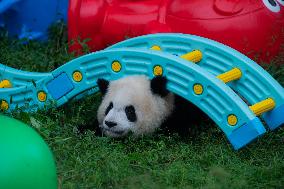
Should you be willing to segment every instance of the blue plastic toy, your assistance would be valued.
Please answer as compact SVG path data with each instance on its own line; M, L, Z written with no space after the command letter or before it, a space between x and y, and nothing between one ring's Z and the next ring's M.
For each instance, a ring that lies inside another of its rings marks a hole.
M63 20L66 21L67 17L68 0L0 0L0 27L6 28L10 37L18 36L21 40L22 38L42 40L46 40L48 36L47 35L47 30L51 24L59 20Z
M2 109L12 110L19 106L28 105L29 110L40 108L50 102L55 102L59 106L65 103L72 98L92 89L92 93L96 91L96 79L101 78L112 80L134 74L144 74L150 77L158 75L164 75L169 79L168 89L192 102L205 112L223 131L235 149L239 149L267 131L257 116L262 116L269 129L275 129L284 123L284 90L280 84L260 66L242 54L226 46L208 39L190 35L176 34L154 34L130 39L110 47L103 51L86 55L73 60L50 73L43 74L23 72L4 66L0 67L0 77L2 84L13 88L0 89L0 97Z

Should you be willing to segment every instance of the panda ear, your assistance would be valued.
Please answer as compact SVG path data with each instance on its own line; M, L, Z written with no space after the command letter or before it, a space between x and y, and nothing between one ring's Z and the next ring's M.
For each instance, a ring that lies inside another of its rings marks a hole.
M151 80L151 84L150 85L152 93L158 95L162 97L164 97L169 94L169 92L166 87L167 81L168 81L166 77L161 76L157 76L155 77Z
M99 78L97 81L97 86L98 84L99 89L103 96L106 94L109 84L109 81L108 81L104 79Z

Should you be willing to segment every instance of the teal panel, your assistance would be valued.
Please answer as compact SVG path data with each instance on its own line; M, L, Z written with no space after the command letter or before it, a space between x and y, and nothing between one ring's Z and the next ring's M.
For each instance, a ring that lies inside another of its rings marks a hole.
M48 83L47 82L48 95L49 93L52 97L53 98L57 100L62 97L63 97L68 93L74 89L74 87L71 80L70 79L67 75L67 74L63 72Z

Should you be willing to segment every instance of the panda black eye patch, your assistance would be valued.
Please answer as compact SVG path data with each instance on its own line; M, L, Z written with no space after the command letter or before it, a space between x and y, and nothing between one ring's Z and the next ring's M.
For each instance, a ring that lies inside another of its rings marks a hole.
M130 105L131 106L126 106L125 108L125 112L127 117L130 122L134 122L138 119L137 118L134 106Z
M109 105L106 109L105 114L106 116L113 107L113 103L111 101Z

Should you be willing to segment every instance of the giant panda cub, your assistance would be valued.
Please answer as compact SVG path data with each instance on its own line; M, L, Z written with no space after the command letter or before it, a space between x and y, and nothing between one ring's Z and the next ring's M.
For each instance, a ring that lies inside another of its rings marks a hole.
M200 124L201 121L204 120L205 114L195 106L186 100L168 91L166 87L168 81L166 77L158 76L151 79L143 75L134 75L113 81L109 81L102 79L98 79L97 84L103 96L102 101L98 109L97 116L97 121L100 129L104 135L112 137L122 137L131 133L136 136L139 136L154 133L158 128L169 131L176 131L181 134L186 134L191 126Z

